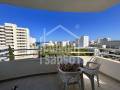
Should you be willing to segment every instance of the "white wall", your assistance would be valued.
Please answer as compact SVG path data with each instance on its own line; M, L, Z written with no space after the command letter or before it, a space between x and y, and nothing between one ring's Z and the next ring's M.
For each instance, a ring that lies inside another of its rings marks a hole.
M31 59L27 60L14 61L4 62L0 62L0 80L8 79L16 77L24 76L34 74L46 73L51 72L57 72L56 65L44 65L46 64L41 65L39 61L39 59ZM100 71L105 74L120 81L120 62L115 61L99 57L96 57L98 62L102 64L101 65ZM82 56L80 57L84 59L84 64L86 64L86 62L90 60L91 57Z
M46 73L53 72L57 72L56 66L54 65L50 65L40 64L40 63L39 59L32 59L30 60L26 60L14 61L4 62L0 62L0 80L3 80L12 78L24 76L34 74Z
M101 64L100 71L101 72L108 76L109 76L119 81L120 81L120 62L119 61L115 61L101 57L96 56L98 57L96 57L97 62L99 62ZM86 63L93 57L83 56L78 56L84 59L84 65L86 65Z
M101 72L119 81L120 81L120 62L119 61L115 61L108 59L100 57L96 57L98 62L101 63L100 72Z

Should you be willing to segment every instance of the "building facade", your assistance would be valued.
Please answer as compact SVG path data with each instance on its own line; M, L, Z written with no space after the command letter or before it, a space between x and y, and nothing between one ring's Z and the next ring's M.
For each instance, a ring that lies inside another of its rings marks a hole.
M0 46L0 61L9 61L8 56L7 58L8 52L8 47L2 46Z
M120 49L120 40L113 40L110 38L102 38L104 39L99 39L99 42L97 42L98 45L103 48L109 48L116 49ZM98 41L98 40L97 39L97 41Z
M97 40L97 44L104 43L111 41L112 41L111 38L98 38Z
M29 37L30 37L29 33L29 29L27 28L23 28L19 27L18 28L16 24L6 23L5 24L0 26L0 47L8 47L10 44L11 48L15 49L13 50L20 49L29 49L30 48ZM23 54L28 52L24 51L20 50L21 51L16 51L14 52L15 56L17 54Z
M77 39L76 42L77 47L81 47L84 48L89 47L89 36L81 36L80 39Z
M70 41L62 41L62 46L64 47L68 45L70 45Z
M102 45L106 45L107 48L118 49L120 49L120 40L111 40L113 41L109 41L102 43Z
M5 44L6 40L5 37L6 39L5 34L4 26L0 26L0 47L5 47L6 43Z

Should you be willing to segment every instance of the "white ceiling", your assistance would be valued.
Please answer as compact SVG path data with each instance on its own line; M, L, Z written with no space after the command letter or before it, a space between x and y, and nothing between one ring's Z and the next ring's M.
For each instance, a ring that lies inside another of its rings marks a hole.
M24 7L34 8L41 9L50 10L59 11L63 11L78 12L86 12L97 11L101 11L106 9L115 4L120 3L120 0L0 0L0 3L5 3L9 4L16 5Z

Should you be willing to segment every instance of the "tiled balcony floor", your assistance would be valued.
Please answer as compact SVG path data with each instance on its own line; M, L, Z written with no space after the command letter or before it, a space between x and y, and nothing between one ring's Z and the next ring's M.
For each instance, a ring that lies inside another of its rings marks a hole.
M59 74L53 74L49 75L43 75L30 77L14 80L0 83L0 90L12 90L11 87L15 85L19 85L18 86L17 90L63 90L62 86L63 86L58 75ZM100 81L101 87L98 88L96 84L96 90L120 90L120 83L112 79L101 74L100 75ZM84 75L85 89L86 90L91 90L90 82L88 78ZM73 86L71 85L69 88L69 90L79 90L79 89L77 85Z

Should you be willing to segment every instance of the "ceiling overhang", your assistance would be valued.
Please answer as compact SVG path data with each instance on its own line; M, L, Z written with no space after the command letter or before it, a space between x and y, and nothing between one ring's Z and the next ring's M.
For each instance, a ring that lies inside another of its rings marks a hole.
M32 8L42 9L46 10L59 11L75 12L87 12L100 11L104 10L114 5L115 4L120 3L120 0L0 0L0 3L4 3L14 5L25 7Z

